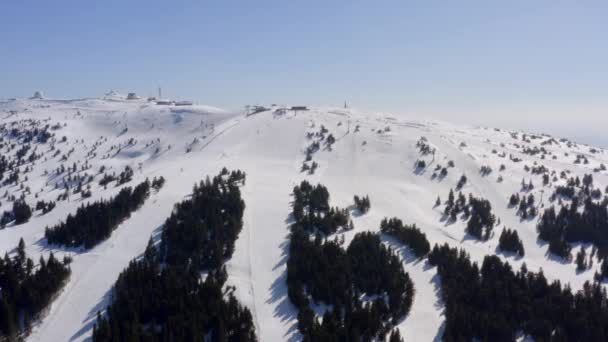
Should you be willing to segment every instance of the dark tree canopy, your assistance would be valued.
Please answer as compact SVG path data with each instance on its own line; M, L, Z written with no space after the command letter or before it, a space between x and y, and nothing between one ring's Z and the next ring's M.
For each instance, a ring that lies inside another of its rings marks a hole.
M172 214L165 223L159 250L151 239L142 258L131 262L128 268L121 273L114 287L112 300L105 315L98 314L93 334L93 341L257 341L251 312L240 304L234 296L231 287L224 289L227 276L224 261L232 256L234 243L242 227L242 217L244 206L237 184L244 181L244 173L240 172L222 174L195 185L192 197L176 205ZM207 274L201 280L201 271Z
M298 309L298 327L305 341L370 341L377 337L384 338L399 320L407 315L412 304L414 293L413 283L403 268L401 260L392 250L384 245L377 234L367 233L357 233L348 248L344 249L339 239L330 240L326 238L348 222L348 215L341 209L330 209L327 189L321 185L313 186L303 181L294 191L293 215L296 221L291 228L289 256L287 264L287 275L288 295L291 301ZM321 323L311 307L311 303L324 303L332 307L325 313ZM393 332L391 336L396 342L401 337Z
M192 264L195 268L204 269L218 267L233 253L236 239L242 228L242 220L245 204L241 197L239 186L240 179L229 175L219 175L211 179L207 179L194 186L191 198L175 205L173 212L166 222L163 230L161 248L163 258L172 264Z
M525 255L523 244L521 240L518 235L517 231L506 228L502 232L499 238L499 247L502 251L514 253L521 257Z
M528 272L524 265L519 272L513 271L510 265L496 256L486 256L480 268L477 264L472 262L465 251L446 246L435 246L428 257L429 262L436 267L441 279L441 289L445 304L446 323L443 337L444 341L515 341L517 333L521 331L537 341L605 341L608 336L608 299L605 291L601 285L586 283L581 291L573 294L568 286L562 286L559 281L548 283L542 272L536 273Z
M293 191L294 198L293 211L293 216L299 226L310 233L320 233L327 235L334 233L340 228L345 228L348 224L348 213L345 209L333 208L329 206L329 193L326 187L320 184L314 186L304 180L300 185L295 187Z
M130 187L125 187L114 197L106 201L98 201L79 207L75 215L68 215L65 221L55 226L46 228L45 235L49 243L74 247L83 246L88 250L100 242L108 238L121 222L128 218L132 213L140 207L149 196L150 184L148 179L138 185L133 189Z
M403 244L407 245L418 258L424 257L430 250L430 244L425 235L414 223L412 226L404 225L400 219L396 218L388 219L384 218L381 223L380 228L381 232L392 236L399 240Z
M0 299L0 340L18 340L17 336L22 336L28 333L31 326L66 282L71 272L69 266L70 259L66 257L62 263L54 257L53 253L50 253L47 259L41 258L36 268L33 261L25 255L25 243L21 239L15 257L11 258L7 255L0 259L0 288L2 289Z

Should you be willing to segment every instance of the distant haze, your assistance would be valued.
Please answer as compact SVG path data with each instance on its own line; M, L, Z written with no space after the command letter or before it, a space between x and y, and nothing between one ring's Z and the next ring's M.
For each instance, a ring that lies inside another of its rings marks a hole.
M283 103L317 105L342 105L345 100L354 107L450 121L547 132L602 146L608 146L603 130L607 127L608 49L606 42L608 1L452 1L305 1L184 1L176 5L159 0L105 1L101 4L79 1L56 0L35 2L5 1L0 2L0 40L3 46L0 56L0 97L26 97L41 89L48 97L65 98L99 96L112 89L125 93L134 91L143 96L156 95L159 84L167 97L194 101L226 108L241 108L246 104Z

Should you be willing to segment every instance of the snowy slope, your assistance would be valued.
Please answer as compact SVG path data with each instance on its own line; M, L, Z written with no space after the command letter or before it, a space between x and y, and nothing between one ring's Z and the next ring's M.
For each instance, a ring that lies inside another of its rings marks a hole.
M298 340L296 311L288 300L285 281L291 190L302 180L320 182L329 188L332 206L349 207L354 195L370 195L371 211L363 216L353 216L355 230L344 233L348 242L360 230L378 231L381 218L397 216L407 223L416 223L427 235L431 243L447 243L465 248L474 260L481 261L485 255L497 253L498 237L503 226L516 229L524 244L526 255L523 259L498 254L517 267L524 262L532 272L543 268L547 278L569 282L575 290L592 277L596 268L577 274L575 264L558 260L547 254L547 245L537 241L536 219L522 221L508 205L508 196L520 190L522 178L533 180L535 197L545 206L553 184L543 188L540 176L532 176L524 170L524 165L533 166L534 161L558 172L568 170L581 177L608 160L604 152L591 153L589 147L555 139L556 143L543 146L557 158L545 160L521 152L523 146L538 147L551 137L543 136L525 143L520 132L515 139L511 132L479 127L469 127L335 108L315 108L309 111L263 112L249 116L204 106L161 106L142 100L128 100L114 96L105 99L53 100L19 100L0 102L0 123L18 122L25 119L46 120L51 124L60 123L56 136L67 136L61 153L75 149L64 163L57 157L37 162L25 183L33 192L25 197L31 205L38 199L55 199L62 191L54 188L55 178L44 173L65 164L88 160L93 175L102 166L120 172L127 164L137 171L132 185L148 177L161 176L166 177L166 185L115 231L110 238L89 251L57 249L44 243L44 228L57 223L84 202L76 195L46 215L35 214L27 223L0 230L0 247L8 253L13 250L22 236L33 259L51 251L73 255L72 274L67 285L29 337L31 341L81 341L90 336L97 311L103 310L109 299L112 284L128 262L142 253L150 236L156 236L174 204L189 194L194 183L209 175L214 175L224 166L245 171L248 179L242 193L246 204L244 228L237 241L235 254L229 262L229 282L236 286L239 299L251 309L259 338L264 341ZM443 318L436 271L425 262L415 261L406 248L387 238L385 242L399 251L416 287L416 294L412 311L399 327L406 340L432 340L440 337ZM451 224L443 218L442 207L433 208L437 195L444 199L463 173L469 179L462 191L488 199L501 223L489 241L481 242L465 236L463 220ZM318 131L322 124L337 139L331 150L322 149L312 155L319 167L313 175L301 171L306 148L311 142L306 133ZM110 197L120 189L98 187L96 179L91 200ZM421 156L416 144L423 135L436 151L434 155ZM451 159L455 165L445 178L431 176L436 165L446 166ZM606 172L593 173L596 185L608 185ZM481 165L490 165L494 171L486 177L478 173ZM589 164L574 164L576 154L586 154ZM414 162L422 158L428 163L425 170L415 170ZM22 191L18 186L0 190L19 195ZM520 163L510 161L509 155L523 159ZM9 204L3 200L0 210L8 210ZM507 168L499 172L501 163Z

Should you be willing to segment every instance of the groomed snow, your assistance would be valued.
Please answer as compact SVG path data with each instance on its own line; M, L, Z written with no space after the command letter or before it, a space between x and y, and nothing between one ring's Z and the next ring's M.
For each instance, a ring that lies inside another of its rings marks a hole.
M48 246L44 240L44 228L62 220L84 202L76 194L46 215L35 214L28 223L0 230L0 247L7 252L13 251L22 236L33 259L50 251L73 255L72 274L68 283L28 338L32 341L83 341L90 337L97 311L103 311L111 295L111 288L120 272L143 251L150 236L156 237L175 204L189 194L195 182L218 173L221 168L240 169L247 173L246 185L242 189L246 207L243 230L239 236L234 255L228 264L229 282L237 287L237 297L252 310L260 341L298 340L296 311L287 298L285 281L291 190L302 180L320 182L329 188L332 206L349 207L354 195L370 195L371 211L363 216L353 215L355 230L344 234L347 242L359 231L378 231L381 218L397 216L407 223L416 223L432 242L464 247L474 260L481 261L485 255L497 253L498 237L503 226L516 229L524 244L526 255L523 259L498 254L517 268L524 262L532 272L542 268L547 279L559 279L577 289L592 278L597 267L579 274L574 263L566 263L547 254L547 245L537 241L536 220L522 221L507 204L509 196L519 190L522 178L534 180L534 196L546 206L552 190L542 185L540 176L532 176L522 168L535 161L559 172L567 169L580 177L608 159L604 152L590 154L588 146L563 143L544 147L558 155L557 161L523 154L514 144L538 146L545 138L526 143L512 138L510 132L478 127L471 127L360 112L348 109L321 108L278 115L271 110L249 116L204 106L159 106L145 100L125 100L115 95L105 99L53 100L17 100L0 102L1 122L51 118L51 123L67 124L55 133L67 137L67 143L56 145L64 151L75 148L65 166L84 159L96 141L104 141L97 148L97 156L88 160L93 174L103 165L118 173L128 164L137 172L132 185L148 177L165 176L166 185L112 233L110 238L89 251L63 250ZM443 319L437 272L425 262L414 260L408 250L395 241L385 237L385 242L397 250L417 289L412 312L398 325L405 340L428 341L440 338ZM479 242L464 235L464 222L448 223L442 219L442 208L433 208L438 195L444 200L463 173L469 179L462 191L488 199L501 223L489 241ZM322 149L312 157L320 166L313 176L300 171L309 141L305 133L317 131L323 124L337 140L331 151ZM34 193L44 189L39 199L54 199L63 192L45 184L53 178L44 175L44 170L55 170L61 163L49 153L47 161L37 162L26 183ZM430 178L436 164L446 165L450 159L456 164L442 180ZM416 143L423 135L436 150L435 156L420 156ZM106 190L97 186L96 178L92 200L110 197L119 190L112 185ZM602 189L608 184L605 172L593 174L596 185ZM589 165L573 164L575 154L587 154ZM423 158L429 165L422 173L415 170L414 161ZM481 165L490 165L494 171L484 178L478 173ZM524 159L519 163L510 162L508 154ZM506 151L507 158L501 158L491 150ZM124 145L120 151L110 150L110 145ZM20 189L8 188L9 193L20 194ZM8 202L2 201L1 211L9 208ZM32 206L36 201L31 194L27 199ZM507 170L499 172L500 164L505 164ZM496 182L499 174L503 176L503 182Z

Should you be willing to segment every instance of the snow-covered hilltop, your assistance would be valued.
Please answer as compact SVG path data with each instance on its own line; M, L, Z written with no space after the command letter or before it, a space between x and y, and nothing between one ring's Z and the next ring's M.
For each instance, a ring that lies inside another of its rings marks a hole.
M328 187L331 205L348 209L355 229L337 232L348 244L359 231L379 232L381 219L396 217L421 229L430 242L464 248L474 261L481 262L485 256L496 254L517 269L524 263L532 273L542 269L547 279L569 283L572 289L581 289L586 281L592 281L602 262L595 256L588 258L586 270L577 270L577 263L549 253L549 244L538 237L537 225L546 207L570 203L564 192L569 180L592 175L595 191L589 198L602 199L608 182L608 156L604 150L550 136L490 128L461 126L339 108L312 108L294 111L287 107L272 106L252 115L187 103L181 106L140 99L127 99L112 94L105 97L74 100L20 99L0 102L0 151L10 162L19 151L24 162L7 166L0 183L0 212L12 211L12 195L34 208L39 201L56 202L56 207L46 213L36 209L28 221L19 225L9 219L0 233L0 249L12 254L23 237L27 254L36 260L52 251L58 256L72 256L70 280L33 327L28 341L80 341L90 338L98 311L103 311L111 299L112 287L121 271L143 252L150 237L157 237L176 203L190 196L193 185L225 168L245 171L247 180L241 190L246 207L243 219L244 224L228 266L228 283L235 286L236 297L250 309L259 341L299 340L297 310L287 297L286 266L289 249L289 231L293 187L305 180ZM56 225L87 202L114 197L122 186L98 184L105 177L119 176L126 168L134 172L126 184L133 186L147 178L164 177L166 184L112 232L110 237L89 250L48 245L44 228ZM397 241L386 236L382 241L398 251L417 291L410 313L397 326L405 340L427 341L441 338L445 318L437 268L415 258ZM479 239L467 233L467 214L445 210L451 190L489 201L496 220L488 237ZM503 227L515 230L523 243L524 257L502 251L498 246ZM369 195L371 209L363 215L352 208L354 195ZM584 246L589 254L592 244L573 244L572 257ZM514 193L520 199L515 206L509 200ZM316 305L317 312L323 314L323 304ZM520 201L532 202L520 210ZM570 184L578 191L582 185Z

